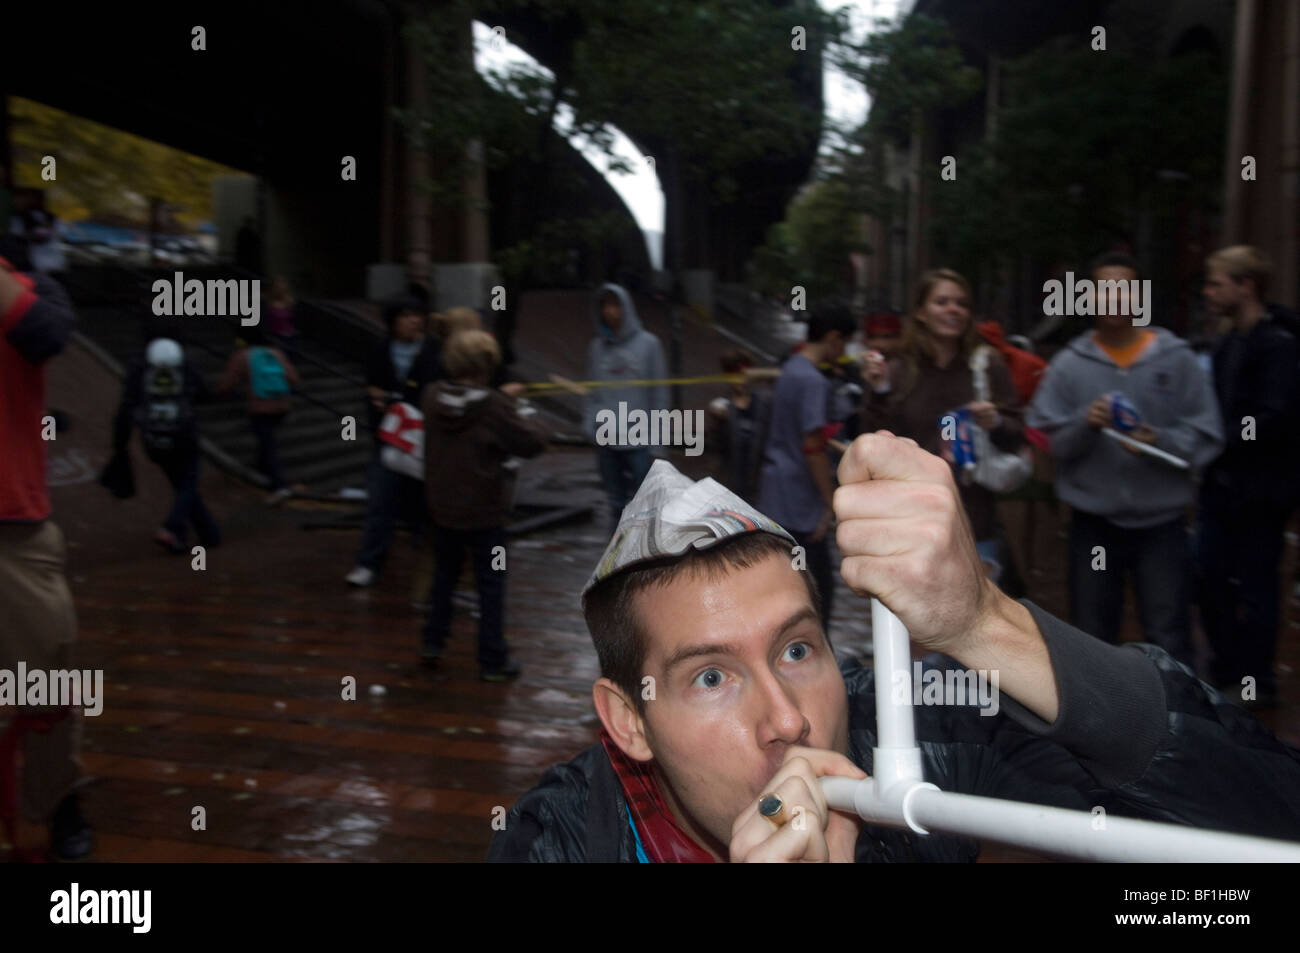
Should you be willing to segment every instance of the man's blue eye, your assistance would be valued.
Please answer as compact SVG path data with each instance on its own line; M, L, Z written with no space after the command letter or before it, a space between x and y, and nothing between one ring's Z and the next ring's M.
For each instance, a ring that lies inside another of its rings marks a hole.
M708 669L701 673L695 681L700 686L706 688L715 688L719 686L723 679L722 673L716 669Z
M795 643L787 648L786 653L789 658L794 661L800 661L808 656L810 649L806 643Z

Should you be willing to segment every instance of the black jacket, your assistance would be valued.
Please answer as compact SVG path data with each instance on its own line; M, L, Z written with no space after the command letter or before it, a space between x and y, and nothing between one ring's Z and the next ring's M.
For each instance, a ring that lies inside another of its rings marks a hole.
M434 335L426 335L423 346L414 359L405 378L399 381L392 361L390 346L392 339L389 335L376 342L368 356L366 380L367 386L380 388L391 393L400 393L403 401L417 408L421 406L424 388L428 384L441 378L440 343ZM377 431L385 412L369 404L369 424L372 431Z
M1259 321L1242 339L1230 333L1216 340L1213 353L1214 385L1224 424L1225 449L1208 467L1203 478L1202 500L1206 505L1219 509L1262 508L1287 511L1296 501L1300 456L1295 447L1298 404L1300 400L1298 376L1300 356L1296 339L1277 318ZM1249 440L1243 435L1245 417L1254 418L1254 431ZM1228 359L1235 348L1235 360Z
M1272 837L1300 840L1300 752L1281 744L1268 730L1154 645L1113 646L1087 635L1025 601L1044 636L1055 672L1060 704L1058 720L1050 726L1003 694L998 715L988 718L973 707L914 707L925 778L946 791L1040 803L1085 811L1101 806L1110 814ZM599 743L567 764L554 767L512 807L488 854L489 861L635 861L635 844L621 787ZM937 834L921 837L905 831L867 825L857 842L856 861L974 861L979 843L969 838ZM876 738L873 672L853 662L843 668L849 703L851 759L870 774Z
M759 494L759 482L772 414L772 394L769 388L757 387L751 390L750 421L752 428L747 441L741 439L741 426L743 414L735 405L734 400L729 400L726 419L719 420L711 412L707 414L706 446L716 450L719 456L718 481L751 504L756 504Z

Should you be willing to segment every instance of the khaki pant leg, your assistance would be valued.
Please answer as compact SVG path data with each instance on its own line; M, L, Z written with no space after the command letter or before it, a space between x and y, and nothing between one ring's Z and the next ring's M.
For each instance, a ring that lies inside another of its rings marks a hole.
M0 667L16 674L20 660L29 669L55 670L72 668L77 619L65 575L66 545L59 527L49 520L39 524L0 524ZM48 733L26 732L22 746L22 814L33 820L46 820L77 781L81 771L77 756L80 735L79 712L57 721ZM30 706L23 710L32 716L47 713L52 709ZM0 719L7 727L13 713L0 709Z

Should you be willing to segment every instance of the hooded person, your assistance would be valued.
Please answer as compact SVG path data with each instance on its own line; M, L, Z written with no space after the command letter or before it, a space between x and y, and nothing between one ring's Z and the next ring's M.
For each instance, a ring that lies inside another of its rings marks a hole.
M666 409L669 397L666 385L659 383L667 376L662 344L656 336L643 328L632 296L621 286L611 283L600 286L592 302L596 335L589 345L585 380L599 382L629 382L624 386L599 387L588 390L584 412L584 434L597 445L598 466L610 506L612 525L617 525L625 503L635 494L650 467L651 455L663 456L663 449L638 442L620 443L618 422L638 411L647 414ZM607 425L612 418L616 426ZM631 438L631 432L620 435Z
M506 862L973 861L980 851L975 840L936 832L924 837L873 825L826 807L819 777L866 778L877 742L874 673L853 659L838 664L819 620L815 581L790 558L794 540L784 529L710 478L695 482L656 460L584 588L581 605L601 666L591 694L602 729L598 742L566 764L554 766L510 808L487 859ZM902 438L874 433L857 439L844 456L836 501L845 580L856 593L877 592L921 647L949 653L971 672L998 673L991 695L928 698L912 708L925 779L946 791L1016 800L1284 838L1300 838L1300 756L1154 645L1110 646L999 590L983 571L948 464Z
M517 677L521 670L509 656L504 634L505 576L502 570L506 541L505 525L513 483L506 466L508 459L533 457L544 451L550 434L533 407L489 385L500 362L500 350L492 335L480 329L453 333L442 351L447 378L426 390L422 409L424 417L425 491L430 516L435 569L421 653L425 665L437 665L450 632L452 597L466 552L470 553L479 597L478 661L482 680L492 682Z

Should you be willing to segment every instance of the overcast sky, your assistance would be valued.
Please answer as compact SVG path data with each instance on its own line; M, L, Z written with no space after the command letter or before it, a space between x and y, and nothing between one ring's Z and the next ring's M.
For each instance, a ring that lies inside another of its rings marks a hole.
M597 150L587 148L580 142L573 143L604 176L623 199L642 230L661 237L664 226L664 198L650 163L646 162L628 139L616 131L615 151L633 167L633 174L610 173L606 157ZM828 64L824 70L823 87L826 117L836 122L856 124L865 119L869 101L860 84L851 81ZM495 42L490 26L476 21L474 25L476 67L480 70L501 69L514 63L527 63L549 74L526 53L509 42L508 36ZM844 7L850 8L851 29L855 38L860 39L872 28L877 17L893 18L911 7L913 0L857 0L845 3L832 0L818 0L824 10L832 11ZM651 240L650 252L653 266L662 267L660 240ZM571 116L560 110L555 123L562 135L568 129Z

